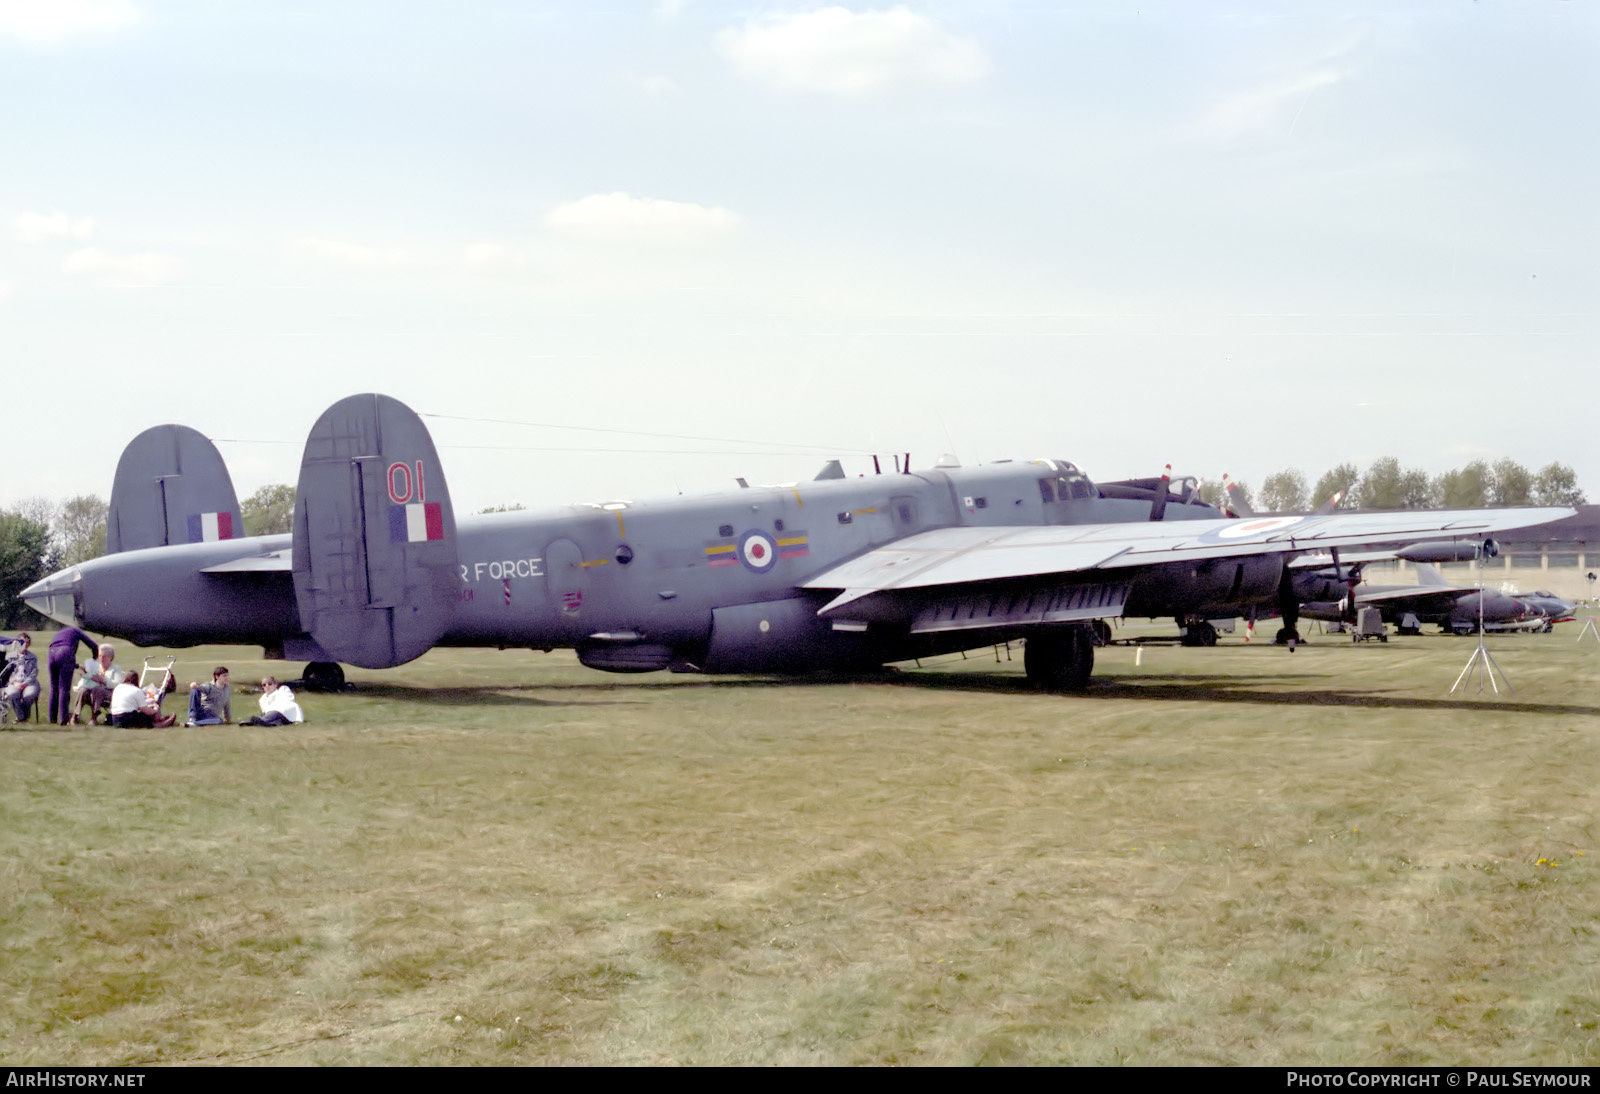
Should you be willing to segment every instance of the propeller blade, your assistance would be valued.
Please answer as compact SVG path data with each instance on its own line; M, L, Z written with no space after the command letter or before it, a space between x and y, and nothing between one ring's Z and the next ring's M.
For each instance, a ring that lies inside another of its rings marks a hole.
M1159 521L1163 519L1165 506L1167 502L1172 470L1171 464L1169 462L1165 467L1152 502L1149 521Z
M1225 472L1222 477L1228 515L1239 517L1249 517L1255 515L1253 509L1245 497L1242 488Z

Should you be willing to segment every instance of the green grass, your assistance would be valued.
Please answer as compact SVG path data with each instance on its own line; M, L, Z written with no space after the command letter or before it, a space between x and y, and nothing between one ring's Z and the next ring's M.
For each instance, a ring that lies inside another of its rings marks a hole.
M1447 695L1473 643L1432 637L1357 646L1329 637L1295 653L1232 641L1212 650L1105 649L1088 694L1067 698L1032 693L1014 661L942 659L882 681L804 681L592 674L565 654L439 650L401 671L351 674L357 688L339 696L300 695L312 721L290 729L63 730L37 726L0 734L1 1045L5 1064L268 1063L1491 1063L1594 1064L1600 1058L1595 819L1600 783L1600 647L1565 632L1490 640L1518 695ZM242 682L282 668L228 650L181 650L183 682L225 662Z

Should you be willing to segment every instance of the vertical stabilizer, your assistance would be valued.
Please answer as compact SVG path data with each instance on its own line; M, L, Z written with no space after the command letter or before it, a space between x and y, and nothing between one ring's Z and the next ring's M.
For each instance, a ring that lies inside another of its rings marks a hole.
M1424 562L1416 564L1416 570L1417 584L1422 585L1447 587L1451 585L1436 567L1429 563Z
M111 554L144 548L243 537L242 520L234 488L220 453L209 439L190 427L172 424L149 428L135 437L123 451L116 470L107 521L107 554Z
M322 414L308 437L299 478L293 532L293 580L302 626L333 659L363 667L380 668L403 664L425 653L450 626L459 592L455 522L443 472L429 433L417 415L400 402L384 395L366 394L344 398Z

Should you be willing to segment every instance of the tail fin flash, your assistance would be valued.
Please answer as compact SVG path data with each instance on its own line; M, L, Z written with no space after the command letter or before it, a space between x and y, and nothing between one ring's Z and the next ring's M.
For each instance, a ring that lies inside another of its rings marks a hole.
M417 415L397 400L376 393L343 398L323 413L308 437L300 472L293 532L293 580L302 625L331 658L362 667L380 668L403 664L425 653L449 627L459 591L455 522L443 472L429 433Z
M172 424L149 428L134 438L123 451L115 474L107 522L107 554L146 548L244 536L241 515L234 488L222 457L212 442L193 428Z

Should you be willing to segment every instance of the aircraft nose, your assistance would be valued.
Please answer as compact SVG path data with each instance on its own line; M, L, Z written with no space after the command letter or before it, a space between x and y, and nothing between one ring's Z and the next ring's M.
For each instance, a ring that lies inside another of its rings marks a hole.
M74 567L67 570L60 571L30 585L21 592L20 597L28 606L43 615L63 625L73 625L75 621L74 612L74 585L78 577L78 569Z

